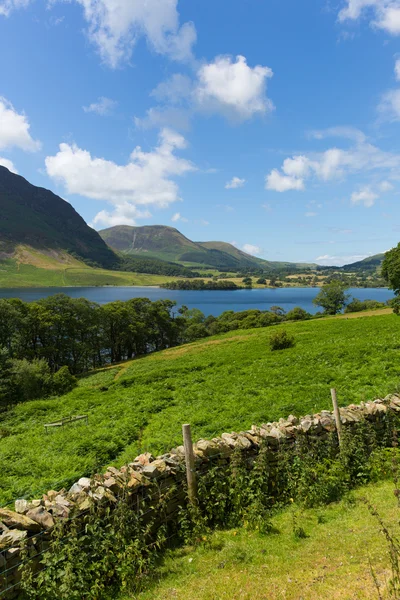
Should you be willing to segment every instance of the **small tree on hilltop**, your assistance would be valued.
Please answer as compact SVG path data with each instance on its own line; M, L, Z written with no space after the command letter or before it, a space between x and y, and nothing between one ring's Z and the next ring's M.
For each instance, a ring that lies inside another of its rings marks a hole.
M319 293L313 301L313 304L320 306L324 309L325 314L331 315L335 315L343 309L350 297L350 295L345 293L348 287L340 281L334 280L329 283L324 285L321 289Z

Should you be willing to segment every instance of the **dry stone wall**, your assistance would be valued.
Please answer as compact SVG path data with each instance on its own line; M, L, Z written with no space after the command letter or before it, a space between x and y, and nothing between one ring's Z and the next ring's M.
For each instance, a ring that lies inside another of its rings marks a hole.
M109 467L103 475L97 475L93 478L82 477L68 490L50 490L39 499L28 501L24 499L16 500L14 510L0 509L0 598L15 598L18 594L22 545L27 545L28 553L35 568L40 569L40 556L50 548L52 530L57 521L69 519L84 514L96 503L103 502L115 503L122 490L130 495L132 511L139 502L146 501L147 491L152 488L152 482L157 482L158 494L163 494L174 486L179 490L166 506L165 519L178 519L177 508L185 499L185 492L182 483L185 476L184 447L180 446L157 458L146 452L122 468ZM237 433L224 433L219 437L208 440L201 439L194 446L196 469L200 472L206 471L215 458L226 463L237 448L250 456L256 456L262 444L267 445L272 460L276 460L278 448L284 445L289 447L295 445L300 436L310 436L325 440L337 429L332 411L324 410L319 413L299 418L292 415L276 422L253 426L250 430ZM388 413L400 414L400 395L391 395L384 398L339 409L343 428L365 420L371 423L379 436L384 434ZM152 498L149 493L149 505Z

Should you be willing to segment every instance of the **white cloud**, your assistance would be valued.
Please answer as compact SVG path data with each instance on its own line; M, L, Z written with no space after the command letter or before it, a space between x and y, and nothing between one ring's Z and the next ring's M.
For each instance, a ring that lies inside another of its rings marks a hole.
M150 96L155 97L158 101L173 104L180 104L192 95L193 83L189 77L178 73L174 74L167 80L158 84L156 88L151 92Z
M171 219L172 222L188 222L188 219L182 216L181 213L178 212L174 214Z
M397 59L395 63L395 68L394 68L396 80L399 81L400 81L400 59Z
M394 89L388 91L383 95L380 103L378 106L378 110L383 118L383 119L391 121L400 121L400 89Z
M60 151L54 156L48 156L45 161L47 173L50 177L63 183L69 194L79 194L86 197L107 201L116 207L114 213L98 213L109 220L121 216L132 220L138 217L136 206L151 205L163 208L180 199L178 186L172 178L195 170L193 163L175 155L175 151L186 148L186 141L182 136L171 130L165 129L161 131L158 145L152 152L145 152L137 146L132 153L127 165L119 165L106 159L92 157L89 152L80 148L76 145L60 144Z
M273 109L273 104L268 98L266 92L267 79L272 77L273 73L270 68L259 65L253 67L248 66L245 57L238 55L235 63L230 56L217 56L212 63L203 65L199 70L197 75L198 79L194 91L194 98L199 109L211 112L221 113L229 118L242 121L248 119L257 113L262 114Z
M29 133L30 125L26 116L17 112L9 101L3 97L0 97L0 149L16 147L26 151L36 151L40 149L40 142L34 140Z
M0 166L6 167L9 171L15 174L18 174L18 172L12 161L6 158L2 157L0 157Z
M400 155L384 151L368 142L363 136L352 137L356 141L349 149L342 149L334 147L323 152L298 155L285 159L280 170L273 168L266 178L266 189L282 192L290 190L303 190L307 181L311 179L326 181L345 177L350 174L368 171L376 171L388 176L395 176L400 167Z
M99 97L97 102L93 103L88 106L84 106L83 109L86 112L92 112L97 114L101 116L107 116L111 114L118 103L116 101L106 97Z
M339 255L335 256L326 254L320 256L315 259L315 262L323 266L342 266L346 264L350 264L364 259L372 255L371 254L347 255Z
M388 192L393 190L394 188L394 187L390 182L386 181L382 181L379 185L379 190L382 192Z
M308 218L316 217L318 213L314 212L306 212L304 216Z
M229 181L225 184L225 189L234 189L238 188L243 187L246 181L246 180L235 176Z
M23 8L27 7L31 0L0 0L0 15L7 16L10 14L13 9Z
M351 200L352 204L362 204L368 208L374 206L375 202L380 196L369 187L368 186L361 189L357 192L353 192L351 196Z
M187 110L175 107L164 107L156 108L152 107L146 111L146 116L142 118L134 117L135 126L139 129L147 130L148 129L155 128L170 127L174 129L186 131L186 130L190 129L190 114Z
M339 13L339 21L343 22L347 20L356 20L360 18L365 14L369 16L371 26L381 29L393 35L400 35L400 0L346 0L346 5Z
M292 177L281 174L277 169L273 169L270 174L266 176L265 183L265 188L271 190L281 192L285 192L291 190L304 190L304 184L303 180L295 177Z
M88 27L87 33L90 40L97 48L102 60L111 67L115 68L125 61L130 59L134 45L143 36L151 47L156 53L167 55L174 60L184 61L192 58L192 47L196 40L196 31L193 23L186 23L180 26L176 0L104 0L76 0L83 8Z
M133 205L127 202L123 202L115 207L114 211L111 213L105 210L100 211L94 218L91 226L97 229L104 227L110 227L123 224L126 225L136 225L138 219L149 218L152 216L150 212L146 210L139 210Z
M259 247L255 245L249 244L245 244L242 246L242 250L247 253L253 255L259 255L262 253L262 249Z

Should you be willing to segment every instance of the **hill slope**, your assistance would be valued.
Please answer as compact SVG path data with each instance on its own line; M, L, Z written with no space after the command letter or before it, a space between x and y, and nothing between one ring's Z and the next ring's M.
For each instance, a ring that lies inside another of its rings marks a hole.
M0 439L0 460L3 470L0 486L0 502L49 489L58 489L115 461L119 465L128 463L143 449L159 454L181 443L181 425L186 422L192 424L194 438L211 438L225 431L248 429L251 424L277 420L290 414L309 414L331 407L330 387L337 387L341 405L384 396L398 387L398 338L400 334L400 319L393 315L349 319L335 318L285 324L285 328L296 337L296 347L280 352L271 352L268 347L269 336L280 327L232 332L196 343L153 354L147 357L111 367L82 378L78 388L64 397L28 402L17 406L2 416L2 429L8 436ZM46 435L42 425L72 414L89 414L89 425L73 429L65 427Z
M360 261L346 265L341 268L344 271L364 271L368 270L375 271L381 267L385 254L381 253L366 258Z
M139 227L123 226L116 226L99 232L101 236L108 245L115 250L130 255L144 254L165 260L223 269L239 270L254 269L268 271L281 268L296 269L299 265L293 263L271 262L252 256L225 242L193 242L187 238L175 228L161 225Z
M68 202L46 189L34 186L22 177L14 174L4 167L0 166L0 251L5 255L11 256L20 244L45 252L65 253L76 256L85 261L95 262L103 267L113 267L118 260L113 251L107 246L98 233L88 226L83 219Z

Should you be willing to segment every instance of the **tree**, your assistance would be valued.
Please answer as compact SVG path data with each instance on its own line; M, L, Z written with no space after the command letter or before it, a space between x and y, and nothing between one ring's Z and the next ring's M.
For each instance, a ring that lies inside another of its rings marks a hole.
M386 253L382 265L382 275L384 279L388 282L390 288L394 290L396 296L400 294L400 242L397 246Z
M263 277L259 277L261 278L257 279L256 283L260 285L266 285L267 282L265 278Z
M243 285L244 283L246 287L252 287L252 278L250 277L246 277L242 279Z
M313 304L320 306L324 309L325 314L331 315L335 315L343 309L350 297L350 295L346 294L347 286L338 280L332 280L331 282L324 285L317 296L313 299Z

